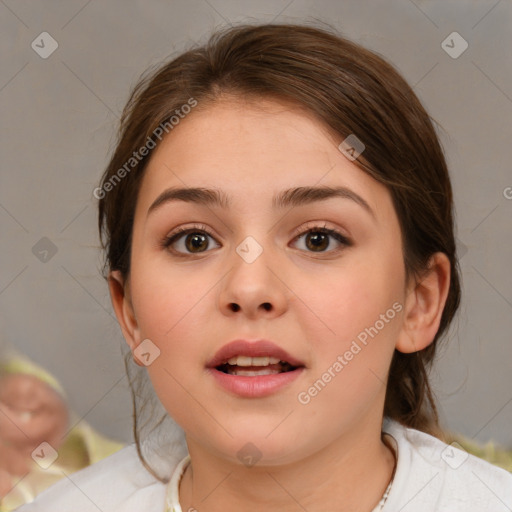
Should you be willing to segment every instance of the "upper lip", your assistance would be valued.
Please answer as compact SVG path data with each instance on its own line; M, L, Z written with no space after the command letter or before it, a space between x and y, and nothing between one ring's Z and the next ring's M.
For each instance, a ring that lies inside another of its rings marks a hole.
M259 340L251 341L240 339L229 342L219 349L211 360L205 365L209 368L214 368L223 364L232 357L240 355L250 357L260 357L269 356L278 358L282 361L287 362L292 366L298 367L305 366L304 363L294 357L273 342L268 340Z

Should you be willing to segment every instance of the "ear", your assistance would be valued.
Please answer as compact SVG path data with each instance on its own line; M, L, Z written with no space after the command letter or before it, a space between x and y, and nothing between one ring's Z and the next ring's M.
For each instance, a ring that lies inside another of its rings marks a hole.
M141 342L139 329L137 323L134 313L129 290L128 282L125 282L119 270L109 272L108 281L110 295L113 307L124 337L132 352L134 351ZM135 356L134 360L139 366L143 366Z
M408 287L408 291L404 309L403 324L396 345L397 350L404 353L410 353L422 350L432 343L438 330L448 294L450 282L450 262L446 254L438 251L430 258L428 268L420 277L412 280L412 284Z

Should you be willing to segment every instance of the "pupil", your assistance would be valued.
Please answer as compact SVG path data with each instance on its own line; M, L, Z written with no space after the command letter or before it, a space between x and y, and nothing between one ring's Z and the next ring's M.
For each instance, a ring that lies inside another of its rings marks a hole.
M205 236L198 233L192 233L187 236L186 241L187 248L190 250L197 249L201 249L201 242L203 245L206 239L206 237ZM203 248L206 248L208 244L206 240L206 246Z
M321 233L312 234L310 233L307 237L307 242L312 242L313 244L313 248L316 249L320 248L321 249L325 249L328 245L328 240L325 234ZM319 240L319 236L323 238L323 240ZM327 240L327 244L325 243ZM309 243L308 246L309 248Z

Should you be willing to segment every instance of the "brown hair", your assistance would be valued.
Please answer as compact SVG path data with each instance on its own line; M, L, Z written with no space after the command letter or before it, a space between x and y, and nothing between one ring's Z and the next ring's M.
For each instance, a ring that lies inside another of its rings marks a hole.
M353 163L389 188L402 231L404 263L408 276L418 276L425 270L431 255L439 251L447 255L451 265L450 288L439 329L432 343L425 349L409 354L395 351L390 368L383 414L407 426L442 437L437 411L427 372L430 368L439 340L453 319L460 302L460 282L454 231L452 190L443 151L430 118L411 88L396 70L380 56L338 35L334 29L291 24L237 25L215 33L204 46L196 46L142 78L135 87L122 114L118 143L102 179L99 207L99 227L101 240L106 253L105 270L119 270L125 278L129 277L132 227L137 195L150 152L113 184L113 178L137 150L149 142L156 146L155 129L170 121L172 116L193 98L200 110L226 94L244 98L272 98L292 103L311 113L342 140L352 134L365 144L365 150ZM136 442L139 447L134 386L134 430ZM105 193L108 181L113 186Z

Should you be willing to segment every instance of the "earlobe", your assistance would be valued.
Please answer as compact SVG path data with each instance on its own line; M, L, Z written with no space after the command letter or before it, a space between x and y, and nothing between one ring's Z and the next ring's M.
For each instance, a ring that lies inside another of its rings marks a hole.
M132 352L141 343L139 330L131 301L128 284L123 278L120 271L116 270L110 272L108 278L108 282L111 300L115 313L124 337ZM135 362L140 365L136 358L134 358Z
M403 323L396 345L397 350L404 353L412 353L423 349L432 343L439 328L443 311L448 295L450 283L450 262L446 254L439 252L430 257L428 270L416 280L411 287L405 303Z

